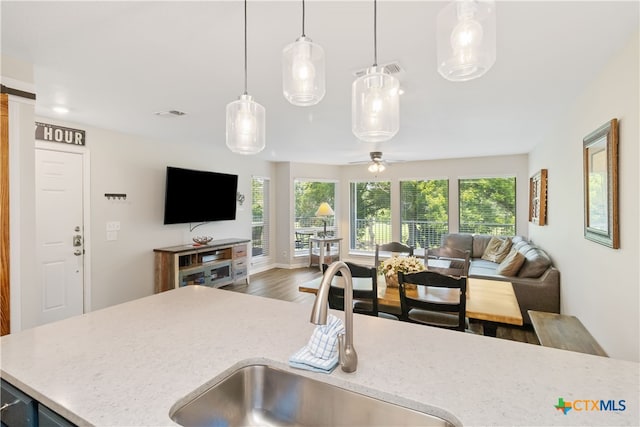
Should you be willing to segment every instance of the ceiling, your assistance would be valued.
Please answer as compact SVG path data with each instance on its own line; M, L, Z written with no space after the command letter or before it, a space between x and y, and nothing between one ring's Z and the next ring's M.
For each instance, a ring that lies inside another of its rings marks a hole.
M267 111L267 148L257 156L267 160L337 164L368 160L370 151L380 150L388 160L419 160L526 153L545 137L592 79L639 28L639 2L514 1L497 3L497 61L485 76L469 82L453 83L442 78L436 71L436 14L447 3L431 1L379 1L377 30L378 64L398 61L403 70L398 76L405 91L400 100L400 131L392 140L377 144L359 142L351 132L351 88L353 72L373 64L373 2L307 0L305 34L324 48L327 62L327 93L320 105L298 108L285 101L281 91L281 51L301 34L301 3L297 1L254 1L248 3L248 91ZM37 115L172 142L225 146L225 106L243 93L243 5L241 1L45 2L1 1L2 54L33 64ZM181 117L159 117L154 112L180 109L188 114ZM72 110L62 118L50 109L59 103Z

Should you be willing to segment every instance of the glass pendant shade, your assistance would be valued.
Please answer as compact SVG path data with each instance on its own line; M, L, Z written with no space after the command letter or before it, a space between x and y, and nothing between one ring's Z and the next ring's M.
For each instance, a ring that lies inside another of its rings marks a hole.
M226 145L232 152L240 154L255 154L261 152L265 147L265 108L253 100L251 96L243 93L239 99L228 104L226 108Z
M314 105L320 102L325 94L325 57L322 47L314 43L308 37L299 37L294 43L287 45L283 51L283 93L285 97L291 104L299 106L307 106Z
M382 142L393 138L399 130L399 81L391 75L385 72L382 67L369 67L364 75L355 80L352 86L352 132L359 139L366 142Z
M491 0L454 0L440 11L437 18L437 50L438 72L446 79L452 81L465 81L477 78L485 74L493 65L496 59L496 24L495 3Z

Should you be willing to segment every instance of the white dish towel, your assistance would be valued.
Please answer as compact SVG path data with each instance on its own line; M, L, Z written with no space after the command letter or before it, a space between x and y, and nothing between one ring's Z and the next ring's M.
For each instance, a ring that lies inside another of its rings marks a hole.
M289 358L289 365L296 368L328 373L334 369L338 362L338 335L344 333L345 329L342 320L333 315L329 314L326 325L318 325L315 329L307 345L306 345Z

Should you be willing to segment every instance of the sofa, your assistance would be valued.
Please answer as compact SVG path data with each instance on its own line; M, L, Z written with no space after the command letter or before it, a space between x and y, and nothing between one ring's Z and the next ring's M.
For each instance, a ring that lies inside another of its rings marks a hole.
M560 273L552 264L550 257L540 248L520 236L497 236L461 233L450 233L442 236L441 246L459 249L470 253L469 277L511 282L520 307L524 323L531 324L527 310L531 310L560 313ZM502 240L503 247L509 246L507 257L518 258L520 265L513 268L504 265L509 261L505 255L503 262L485 254L489 246L496 248L498 238ZM501 270L509 270L508 275L500 274Z

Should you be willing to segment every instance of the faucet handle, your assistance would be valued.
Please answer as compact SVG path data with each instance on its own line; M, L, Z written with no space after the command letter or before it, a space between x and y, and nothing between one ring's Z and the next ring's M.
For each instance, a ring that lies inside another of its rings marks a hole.
M345 338L344 333L340 333L337 337L338 339L338 343L339 361L340 365L343 365L344 361L345 345Z
M341 368L344 372L351 373L356 371L357 367L357 355L353 346L350 346L345 343L345 337L344 333L338 334L338 339L339 361Z

